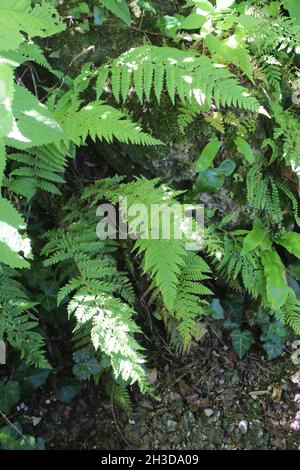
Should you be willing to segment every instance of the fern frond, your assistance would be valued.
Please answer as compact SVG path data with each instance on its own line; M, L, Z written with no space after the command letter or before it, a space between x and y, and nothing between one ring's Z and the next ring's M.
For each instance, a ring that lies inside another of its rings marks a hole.
M153 277L155 284L159 289L163 297L164 303L171 313L173 310L176 297L176 292L179 280L180 267L184 265L184 258L186 254L182 240L164 240L138 239L135 244L135 248L138 254L144 253L143 266L144 271L148 273Z
M185 264L180 272L176 297L174 305L174 316L178 323L177 325L177 329L182 339L183 349L186 350L195 332L197 320L205 313L205 302L198 296L207 296L212 295L212 291L204 285L202 283L203 280L209 279L210 268L202 258L194 254L190 254L186 257Z
M22 286L19 281L15 278L16 272L9 268L0 267L0 339L6 336L10 345L20 351L21 356L27 364L42 368L48 368L49 364L45 357L44 349L45 345L43 337L35 331L39 323L33 312L34 307L36 303L30 301Z
M89 135L95 142L96 138L110 142L115 138L121 142L146 145L158 145L163 143L148 134L144 133L138 125L132 121L120 111L112 107L101 102L92 102L80 109L70 108L63 116L61 120L61 124L64 130L70 139L78 145L82 142L85 142Z
M199 105L207 104L211 106L213 97L217 106L233 106L256 112L260 107L257 99L251 96L244 87L239 84L234 74L216 64L206 56L202 56L193 51L183 51L175 48L151 46L143 46L130 50L111 63L98 71L100 77L97 81L97 97L102 96L103 88L108 78L110 78L115 97L119 100L127 94L129 79L133 83L135 90L141 103L146 95L146 99L150 99L150 89L154 90L157 99L159 102L164 84L173 104L177 93L183 102L195 102ZM126 83L126 88L122 89L122 83Z

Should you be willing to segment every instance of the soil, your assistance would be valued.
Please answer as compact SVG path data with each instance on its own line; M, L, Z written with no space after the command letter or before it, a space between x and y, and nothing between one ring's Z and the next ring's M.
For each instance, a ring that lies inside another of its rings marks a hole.
M89 383L82 386L81 393L68 405L56 401L53 385L48 385L37 395L24 402L28 409L15 414L12 419L21 422L25 433L45 438L47 449L90 449L113 450L136 449L182 450L217 449L300 449L299 411L300 407L300 371L293 365L290 353L286 352L280 359L270 362L257 353L249 354L244 360L240 360L212 333L207 335L202 345L194 344L185 358L179 357L166 345L162 350L151 358L152 370L150 375L155 391L155 398L143 396L135 389L131 390L133 412L130 416L116 407L103 392L101 387Z

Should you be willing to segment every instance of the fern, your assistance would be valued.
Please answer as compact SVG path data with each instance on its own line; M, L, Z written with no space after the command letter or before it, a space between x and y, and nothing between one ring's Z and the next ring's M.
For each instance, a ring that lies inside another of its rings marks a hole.
M187 106L182 104L178 106L179 112L177 119L177 124L180 131L184 135L185 131L201 112L201 106L200 108L198 104L191 104Z
M280 186L277 185L277 180L269 175L265 175L262 169L259 165L254 165L249 171L247 175L247 198L250 205L259 211L264 211L265 216L267 217L270 224L275 224L280 225L283 220L283 212L281 205L279 194Z
M296 298L294 294L290 294L286 303L282 309L284 314L284 318L285 322L291 326L298 335L300 335L300 303Z
M6 181L5 185L10 191L30 199L36 194L37 190L43 190L57 195L61 195L61 190L56 186L64 183L63 174L67 165L66 156L70 156L70 152L66 145L62 143L56 143L42 146L21 153L12 153L8 155L8 160L14 162L17 167L10 172Z
M97 138L112 142L114 137L121 142L148 145L153 145L162 144L160 141L143 132L140 127L128 118L120 111L102 102L92 102L78 110L73 108L69 109L63 117L61 121L62 126L69 138L78 145L86 140L89 135L94 140Z
M114 404L115 404L120 408L130 415L132 412L132 403L127 389L125 386L121 385L115 381L109 381L107 385L106 386L106 392L111 398Z
M280 16L273 20L271 22L269 18L263 19L257 22L257 26L252 32L250 36L250 45L253 38L252 47L255 53L257 51L258 55L271 54L283 50L288 53L293 52L299 46L300 40L300 34L299 27L293 23L293 21L289 18Z
M139 239L136 243L135 248L139 254L144 252L143 267L144 271L150 274L154 279L155 284L159 289L163 297L164 303L169 311L173 312L177 289L179 281L180 267L183 266L184 262L185 251L182 240L163 240Z
M22 358L26 361L27 364L42 368L50 367L44 355L44 340L42 336L35 331L39 324L37 319L33 313L36 302L30 301L19 281L16 279L17 275L14 270L0 266L0 338L6 337L11 346L19 350Z
M213 98L217 107L223 106L233 106L252 111L258 111L260 106L256 98L250 96L246 89L239 84L235 76L227 70L217 65L206 56L201 56L192 51L186 52L174 48L151 46L144 46L130 50L121 56L112 63L99 69L96 88L98 98L102 95L104 87L109 77L111 79L112 89L115 98L119 101L121 97L125 100L130 88L131 84L135 86L135 91L141 103L145 98L149 100L152 89L159 103L165 85L172 102L175 103L175 97L177 93L181 101L196 102L200 105L206 104L211 107Z
M207 301L200 298L200 296L208 296L212 294L211 290L202 284L202 281L209 279L210 268L209 267L202 258L194 254L188 254L185 260L185 263L178 277L178 283L175 301L174 304L174 316L178 323L177 329L182 338L183 348L186 349L195 333L197 320L205 313L205 306L209 304Z
M68 308L69 315L76 318L77 324L75 331L77 337L76 346L81 347L86 344L88 334L96 352L100 348L109 358L116 377L120 376L123 380L138 383L143 391L147 390L148 386L143 365L145 359L141 353L142 349L133 336L141 331L132 319L135 314L133 309L125 300L133 304L133 290L125 273L118 271L116 260L113 254L117 249L117 243L113 241L106 241L98 240L95 229L96 223L95 211L82 211L76 215L72 210L71 223L67 214L65 221L68 225L66 229L60 229L49 232L46 236L47 242L43 249L42 254L46 257L45 266L59 265L62 269L66 261L73 264L73 274L65 285L58 293L58 303L72 295Z
M225 133L224 119L223 118L222 114L219 112L212 112L204 115L204 120L209 124L217 131L223 134Z

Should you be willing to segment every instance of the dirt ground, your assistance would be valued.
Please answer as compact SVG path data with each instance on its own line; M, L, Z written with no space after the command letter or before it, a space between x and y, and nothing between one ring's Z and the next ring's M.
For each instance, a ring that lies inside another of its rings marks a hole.
M24 403L26 408L15 414L14 419L22 423L24 433L44 437L47 449L99 449L106 450L141 449L179 450L218 449L300 449L300 370L293 365L288 351L278 360L270 362L256 353L249 354L244 360L239 360L217 337L208 335L203 344L193 346L186 357L180 358L167 346L156 356L152 357L152 381L155 389L156 399L143 396L134 388L131 392L133 412L130 416L116 407L102 391L102 387L87 383L70 405L57 402L52 386L48 385L33 398Z

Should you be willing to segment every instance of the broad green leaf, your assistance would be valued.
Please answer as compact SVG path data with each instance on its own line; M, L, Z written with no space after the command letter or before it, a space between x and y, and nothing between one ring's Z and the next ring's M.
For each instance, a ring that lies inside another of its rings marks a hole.
M4 143L2 139L0 137L0 188L1 188L3 180L4 172L6 164L6 151Z
M300 234L299 234L295 232L285 232L280 238L276 239L276 242L285 248L293 255L300 259Z
M236 167L236 165L234 161L230 159L225 159L220 165L218 168L214 168L215 174L222 177L229 176L232 174Z
M14 122L12 130L5 139L6 144L19 149L25 149L50 143L64 139L64 133L59 125L52 116L47 107L41 104L36 97L29 92L26 88L15 84L15 92L12 106L14 117Z
M258 247L262 247L262 249L271 248L271 242L267 231L262 225L259 221L255 221L252 229L245 238L243 242L243 249L241 253L246 254L253 250L254 250Z
M284 3L285 8L289 11L290 16L294 22L295 24L300 25L300 5L299 0L285 0Z
M242 331L239 329L235 329L237 330L232 331L230 335L232 340L233 349L240 359L242 359L249 350L251 347L255 342L254 338L249 330Z
M23 31L30 39L37 36L42 37L47 37L60 32L64 30L66 26L53 6L48 3L36 4L33 8L30 0L1 0L0 7L0 50L4 51L17 49L23 40Z
M216 9L219 10L225 10L231 7L235 2L235 0L217 0L216 5Z
M285 270L281 260L279 256L275 250L265 250L267 251L262 251L261 256L262 263L264 268L264 272L266 280L267 298L270 303L271 308L275 310L279 310L283 306L287 299L290 291L290 288L287 283L285 277Z
M199 0L192 2L195 4L196 8L196 13L200 15L206 16L215 14L215 10L213 6L209 0Z
M0 198L0 261L12 267L17 267L21 268L25 267L29 267L29 263L23 258L30 258L31 250L30 240L25 235L21 235L19 231L25 229L25 223L22 217L8 200ZM19 254L19 251L23 253L24 257Z
M223 185L225 176L229 176L234 171L235 167L235 163L229 159L225 159L222 163L218 168L210 168L200 173L197 179L193 188L193 192L207 192L214 193L218 191Z
M209 0L190 0L181 8L186 9L184 8L196 7L197 11L197 13L207 15L208 13L212 14L216 11L215 10L213 6ZM203 13L200 12L202 11Z
M254 154L252 149L246 140L240 137L237 137L235 141L235 143L237 146L239 151L245 158L249 164L253 164L255 161L255 159Z
M5 64L0 63L0 137L4 137L11 131L13 124L12 104L14 91L14 76L11 67Z
M0 382L0 409L3 413L8 414L16 403L20 400L21 396L20 384L16 381L10 381L5 383L4 381Z
M115 15L115 16L119 17L122 21L128 25L130 25L131 21L131 16L129 8L126 2L126 0L99 0L101 4Z
M203 25L207 20L206 16L199 15L195 13L193 13L191 14L183 20L180 26L180 29L185 29L189 30L198 29L202 27Z
M260 19L255 17L251 15L241 14L236 19L239 24L244 28L249 31L257 27L260 21Z
M181 22L184 17L181 16L183 15L178 15L172 16L166 15L156 22L156 27L161 29L165 35L169 36L167 37L175 38L177 30L181 28Z
M198 159L196 163L196 172L199 173L203 172L211 166L213 161L217 154L221 146L221 142L217 139L214 139L206 145Z

